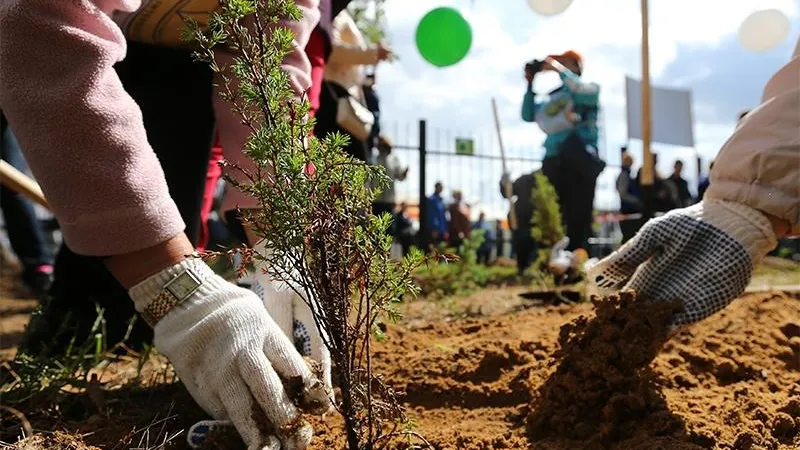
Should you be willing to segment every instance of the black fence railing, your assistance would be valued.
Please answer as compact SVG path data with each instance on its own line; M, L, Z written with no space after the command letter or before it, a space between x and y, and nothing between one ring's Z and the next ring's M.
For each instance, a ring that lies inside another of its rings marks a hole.
M431 129L425 119L417 121L416 128L409 125L390 124L382 130L393 139L396 154L402 165L410 168L408 178L394 184L398 202L402 201L419 206L419 223L424 225L427 215L425 198L433 192L435 182L443 182L446 194L457 189L463 192L465 199L472 207L474 217L481 211L486 212L488 219L506 219L508 204L500 195L499 182L503 172L503 159L496 145L496 136L493 132L457 132L441 129ZM534 143L527 143L522 146L512 142L506 149L506 167L512 178L537 170L541 165L541 159L532 155L542 154ZM614 204L616 200L615 181L620 168L609 165L598 180L598 195L602 196L599 204ZM610 245L619 239L619 232L609 226L598 226L598 231L592 240L598 245Z

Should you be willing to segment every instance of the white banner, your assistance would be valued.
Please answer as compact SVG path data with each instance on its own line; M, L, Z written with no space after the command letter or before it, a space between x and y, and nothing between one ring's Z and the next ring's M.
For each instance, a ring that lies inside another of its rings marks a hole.
M651 138L652 142L688 147L695 147L691 98L691 91L686 90L656 87L651 85ZM628 138L642 139L642 121L641 82L626 76L626 103Z

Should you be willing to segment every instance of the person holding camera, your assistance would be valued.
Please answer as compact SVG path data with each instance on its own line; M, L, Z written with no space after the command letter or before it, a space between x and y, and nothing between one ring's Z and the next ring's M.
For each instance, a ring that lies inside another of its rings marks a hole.
M573 50L562 54L548 56L543 61L534 60L525 65L525 77L527 84L522 107L522 118L527 122L536 122L547 135L544 145L545 149L542 171L554 187L558 195L563 219L570 242L568 250L588 247L588 239L591 233L592 213L596 180L606 165L597 155L598 130L596 121L599 111L599 85L585 82L581 78L583 63L581 56ZM536 74L548 70L557 71L563 82L562 86L554 90L543 100L537 101L533 86Z

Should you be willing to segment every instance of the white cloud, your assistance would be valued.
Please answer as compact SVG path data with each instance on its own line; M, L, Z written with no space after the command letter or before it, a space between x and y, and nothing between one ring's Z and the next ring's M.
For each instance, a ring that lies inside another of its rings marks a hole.
M397 63L379 66L379 84L385 129L411 137L395 136L396 140L416 141L416 123L418 118L427 118L432 129L452 130L446 150L451 151L455 134L480 136L478 153L498 154L489 99L495 96L500 108L504 140L511 153L523 153L528 157L541 157L540 145L544 137L535 125L522 122L518 115L523 91L522 66L526 60L574 48L584 56L586 64L584 77L601 85L603 114L605 120L604 139L610 164L618 163L618 147L626 142L624 75L640 76L640 25L639 2L634 0L576 0L564 14L550 18L539 17L529 9L525 0L442 0L435 3L417 0L387 0L386 10L390 32L389 40L400 57ZM746 16L757 9L778 8L789 16L793 25L790 40L796 39L800 30L800 8L795 0L732 1L728 0L675 0L650 2L651 77L669 85L692 87L694 82L707 78L713 72L713 66L699 67L670 80L659 80L667 67L675 62L686 45L716 46L736 33L739 25ZM460 9L473 28L473 46L467 58L454 67L439 69L425 63L416 50L414 36L415 26L426 12L436 6L452 6ZM452 158L430 157L428 171L428 191L436 178L481 198L483 203L500 212L505 207L495 188L501 169L485 163ZM732 131L734 117L738 111L731 111L714 123L695 123L697 150L707 162ZM694 150L653 146L663 151L659 169L667 174L674 158L686 159L689 178L694 179ZM398 192L416 198L418 182L414 158L409 180L398 185ZM610 208L616 205L615 193L602 190L614 188L607 183L602 183L596 205ZM545 92L557 85L556 77L544 74L537 78L536 91ZM695 102L695 117L713 114L711 106ZM776 51L787 53L792 44L788 43ZM447 133L441 131L438 141L443 142ZM735 72L724 76L737 77Z

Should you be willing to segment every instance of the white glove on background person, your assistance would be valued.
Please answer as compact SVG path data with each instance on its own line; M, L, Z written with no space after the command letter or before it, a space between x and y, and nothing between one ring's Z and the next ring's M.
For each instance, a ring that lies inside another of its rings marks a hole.
M562 275L568 271L573 264L573 253L566 250L570 242L569 237L564 237L552 247L548 263L548 267L550 271L557 275Z
M328 348L324 345L320 331L315 322L308 304L287 283L278 281L263 271L265 262L257 262L251 290L260 297L267 311L284 333L292 339L297 350L302 356L308 357L315 361L319 366L322 375L318 374L332 396L331 365L331 360ZM266 248L264 240L254 244L253 249L260 254L266 256L270 254L270 250ZM297 288L300 293L305 291L301 288ZM314 304L318 301L312 297Z
M187 259L154 275L130 289L129 293L140 313L155 299L165 284L185 269L191 270L203 281L198 290L183 302L173 307L154 327L154 343L156 348L168 358L191 395L206 412L216 419L231 421L250 450L305 449L310 443L313 432L310 425L303 421L281 379L302 381L300 401L306 411L319 412L328 410L328 397L323 385L314 375L308 365L294 348L292 343L267 313L258 297L248 290L237 287L217 275L200 259ZM264 417L271 423L257 423L257 417Z
M743 293L750 280L753 269L777 243L775 233L770 222L764 214L746 205L711 199L686 208L674 210L647 222L635 237L609 256L587 270L587 278L603 290L632 289L646 299L657 301L683 301L684 311L674 317L673 324L678 325L699 321L726 307L732 300Z

